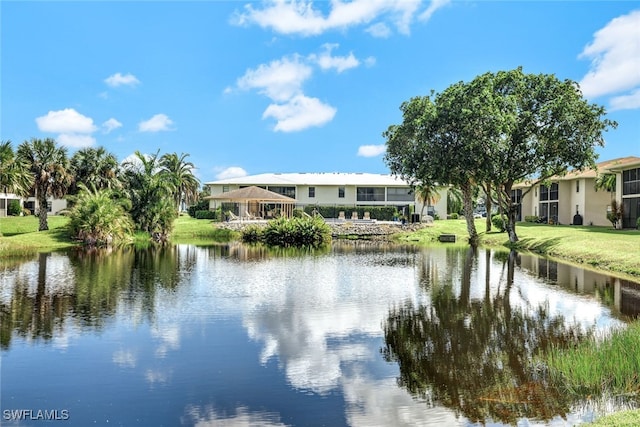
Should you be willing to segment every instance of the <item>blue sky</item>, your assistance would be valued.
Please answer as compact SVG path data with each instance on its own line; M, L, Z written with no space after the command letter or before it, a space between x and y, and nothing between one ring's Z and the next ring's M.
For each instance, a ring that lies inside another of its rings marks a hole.
M33 137L53 137L73 154L81 146L103 146L122 160L137 150L145 153L166 152L189 153L202 182L268 172L354 172L389 173L384 161L384 129L401 121L400 104L412 97L442 90L459 80L468 81L485 72L523 67L526 73L547 73L579 82L586 98L604 106L619 127L606 133L607 146L599 151L601 160L640 154L640 1L492 1L402 0L279 1L105 2L1 1L1 83L0 138L18 143Z

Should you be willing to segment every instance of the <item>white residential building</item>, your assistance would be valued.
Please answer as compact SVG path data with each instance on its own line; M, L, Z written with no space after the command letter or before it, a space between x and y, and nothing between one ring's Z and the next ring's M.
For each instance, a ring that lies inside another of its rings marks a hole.
M352 207L375 206L394 206L408 215L413 212L418 214L422 212L423 203L417 200L408 182L387 174L355 173L267 173L221 180L205 183L212 197L227 192L250 186L256 186L296 199L296 206L303 208L310 205L321 206ZM440 218L446 218L447 212L447 204L446 189L443 189L439 200L432 206L424 209L424 215L437 213ZM210 210L215 207L215 200L210 200Z

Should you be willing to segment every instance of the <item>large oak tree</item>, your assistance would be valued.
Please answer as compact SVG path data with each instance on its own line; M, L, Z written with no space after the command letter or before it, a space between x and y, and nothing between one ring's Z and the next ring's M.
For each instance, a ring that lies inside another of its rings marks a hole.
M617 124L605 118L605 109L584 99L577 83L570 80L561 80L550 74L526 74L520 69L483 74L471 81L454 84L441 93L415 98L402 104L403 122L399 125L391 125L383 135L387 138L387 152L385 159L392 172L415 182L440 182L459 186L463 193L471 245L477 243L477 235L471 214L469 194L471 185L490 185L497 195L498 208L507 216L506 227L511 243L518 240L515 227L518 204L512 197L513 185L528 180L530 184L524 195L539 183L566 173L570 168L579 170L595 166L596 147L604 145L603 132Z

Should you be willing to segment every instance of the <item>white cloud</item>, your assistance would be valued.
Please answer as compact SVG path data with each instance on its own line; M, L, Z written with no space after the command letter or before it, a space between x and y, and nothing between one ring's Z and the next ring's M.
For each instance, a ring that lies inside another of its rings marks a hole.
M65 146L75 148L81 148L93 146L96 142L95 138L88 134L83 134L68 133L64 134L60 134L56 139L59 143Z
M103 132L107 134L116 129L122 127L122 123L121 123L117 120L113 118L110 118L102 124Z
M323 70L334 69L339 73L351 68L354 68L360 65L360 63L351 52L348 56L332 56L331 51L339 45L337 44L326 44L322 47L326 50L318 55L310 55L309 59L317 63Z
M242 89L256 89L261 93L276 101L280 102L285 101L301 93L301 87L304 81L308 79L312 73L312 69L302 61L299 56L288 57L279 60L275 60L267 64L262 64L255 70L248 70L237 82L238 87Z
M312 126L320 126L332 120L336 112L335 108L323 103L319 99L309 97L299 94L284 104L272 104L267 108L263 114L263 118L271 117L277 120L274 130L285 132L299 131Z
M36 122L39 129L44 132L63 133L93 133L96 129L92 119L81 114L71 108L67 108L59 111L49 111L47 115L36 118Z
M88 147L94 145L96 140L90 135L98 129L94 124L92 119L77 112L75 109L69 108L63 110L53 111L49 111L46 115L36 118L35 120L39 130L45 132L58 133L57 141L61 144L70 147L77 148Z
M243 168L239 167L229 167L217 173L216 178L219 180L234 178L239 177L243 177L248 175L246 171Z
M584 48L578 58L587 58L591 60L591 67L589 71L580 82L581 89L586 97L596 97L637 89L640 84L640 27L640 9L626 15L620 16L612 20L604 27L595 33L593 41ZM621 96L624 99L633 98L633 94Z
M365 30L367 32L374 37L379 38L388 38L391 34L391 30L386 24L382 23L377 23L372 25Z
M357 155L364 157L374 157L378 156L382 154L386 151L386 145L382 144L383 145L363 145L359 147Z
M376 58L372 56L368 56L364 61L366 67L371 67L375 65L376 63Z
M423 0L355 0L351 1L333 0L328 4L329 10L326 15L319 10L314 8L313 2L309 0L271 0L262 8L254 8L252 4L247 4L242 12L237 12L232 18L232 23L239 25L250 25L255 24L263 28L269 28L278 33L285 34L299 34L305 36L319 35L327 31L337 29L342 30L352 27L371 24L375 20L385 19L401 33L408 34L414 16L419 10ZM445 4L450 0L433 0L419 16L420 20L425 21L429 19L435 11ZM378 37L386 31L383 26L387 24L380 22L370 26L367 31Z
M610 103L610 111L629 109L635 109L640 108L640 88L634 89L634 91L627 95L624 95L611 98Z
M140 122L138 128L140 132L150 132L167 131L172 130L173 121L165 114L157 114L148 120Z
M444 6L450 2L450 0L432 0L426 10L421 13L418 18L421 21L428 21L436 11Z
M130 74L123 75L119 72L110 76L104 80L106 84L112 87L116 87L124 85L131 86L135 86L141 82L132 74L128 73Z

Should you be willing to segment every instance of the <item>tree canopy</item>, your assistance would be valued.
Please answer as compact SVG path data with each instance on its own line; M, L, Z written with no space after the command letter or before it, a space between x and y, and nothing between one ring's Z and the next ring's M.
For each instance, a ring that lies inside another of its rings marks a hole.
M454 83L442 92L414 98L402 104L403 123L390 126L383 134L387 141L386 161L392 173L416 183L438 183L459 186L463 193L465 210L471 245L478 241L472 216L471 190L474 185L488 184L495 192L500 211L508 217L506 227L511 242L517 242L515 222L518 206L512 196L513 184L531 180L531 189L536 184L564 174L571 168L580 170L595 166L596 155L595 148L604 145L603 132L618 124L605 118L605 109L584 99L577 83L570 80L560 80L551 74L525 74L520 67L514 70L482 74L471 81Z
M47 211L47 197L59 198L65 195L73 180L66 148L57 145L56 141L50 138L42 139L33 138L29 141L23 142L18 148L16 158L21 162L25 164L32 178L32 187L38 203L39 231L48 230Z

